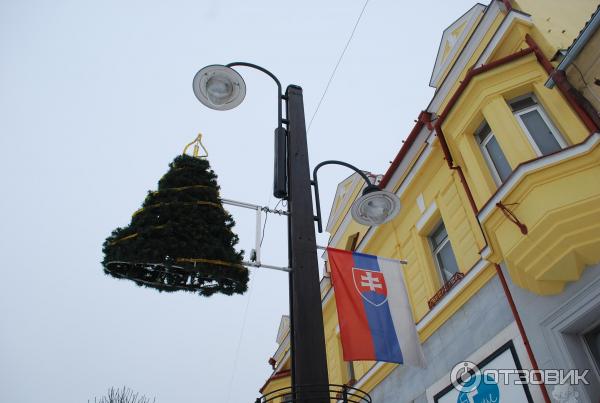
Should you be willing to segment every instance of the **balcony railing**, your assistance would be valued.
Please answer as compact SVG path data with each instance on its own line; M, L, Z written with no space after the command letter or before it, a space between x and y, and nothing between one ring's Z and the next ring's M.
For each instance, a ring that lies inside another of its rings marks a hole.
M372 403L372 399L368 393L356 388L346 385L331 384L327 385L312 385L296 386L295 390L289 387L278 389L268 393L255 400L255 403L286 403L307 402L322 401L342 403Z
M428 302L429 309L431 309L440 302L443 297L448 294L449 291L459 282L464 278L464 274L461 272L456 272L434 295Z

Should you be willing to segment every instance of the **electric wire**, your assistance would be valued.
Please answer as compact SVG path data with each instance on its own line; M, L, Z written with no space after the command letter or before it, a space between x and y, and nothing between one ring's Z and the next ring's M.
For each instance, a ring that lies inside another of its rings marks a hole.
M261 238L260 243L261 248L263 243L264 239L267 220L269 212L267 211L265 211L265 217L263 225ZM277 210L277 208L281 203L283 199L280 199L272 210Z
M311 118L308 125L307 132L310 132L311 127L316 116L326 95L335 75L342 60L354 36L361 19L370 0L366 0L359 15L356 21L349 37L342 51L332 72L327 83L323 93Z
M230 378L227 390L227 402L230 403L231 401L231 394L233 382L237 371L237 366L239 358L240 349L245 331L248 313L248 309L252 295L253 287L248 287L248 296L244 310L242 324L240 334L235 352L233 367ZM253 272L250 272L249 284L252 277Z
M249 287L248 296L244 310L242 324L240 334L238 341L234 358L233 370L232 371L228 387L227 398L227 403L231 402L231 392L233 383L237 370L237 366L239 358L239 355L247 320L248 313L248 309L252 294L253 287ZM265 213L265 219L263 224L262 233L260 244L262 246L265 234L267 219L269 213L267 210ZM273 209L276 210L278 206L282 203L283 199L280 199ZM251 280L253 272L250 272L250 280Z

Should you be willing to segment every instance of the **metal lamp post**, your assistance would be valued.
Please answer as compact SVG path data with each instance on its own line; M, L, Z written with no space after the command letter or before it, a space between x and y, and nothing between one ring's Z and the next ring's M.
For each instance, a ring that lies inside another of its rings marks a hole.
M292 400L313 403L330 402L330 396L322 312L315 231L313 222L317 220L322 233L316 170L323 165L335 163L349 167L359 173L366 181L368 186L353 208L352 216L363 224L377 225L389 220L398 212L399 204L395 195L382 191L370 182L364 173L351 165L338 161L326 161L315 167L313 182L310 175L302 88L291 84L283 95L281 83L275 75L262 67L249 63L237 62L226 65L211 65L200 70L193 79L193 87L196 97L207 107L218 110L232 109L243 101L246 91L245 84L240 74L231 67L238 66L249 67L263 72L273 79L277 85L278 120L275 132L274 197L288 199L288 236L290 297L292 377ZM315 186L317 216L313 216L311 185ZM283 101L286 101L286 119L283 118Z

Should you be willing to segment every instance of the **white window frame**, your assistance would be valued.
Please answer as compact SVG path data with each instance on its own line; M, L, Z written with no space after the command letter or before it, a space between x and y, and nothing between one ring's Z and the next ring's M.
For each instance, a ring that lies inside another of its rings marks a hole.
M442 281L442 285L449 281L451 278L445 278L444 270L440 266L438 254L445 245L450 242L447 230L443 221L440 221L429 234L428 238L430 246L432 251L432 255L434 262L439 274ZM443 225L445 233L446 231L446 236L442 242L434 248L433 238L433 234L439 230ZM454 254L451 243L450 248Z
M490 127L490 133L482 140L484 141L479 142L479 138L477 134L475 139L478 143L480 149L488 166L491 173L494 181L497 186L499 186L503 183L501 179L493 161L486 147L487 143L491 140L492 137L496 137ZM477 133L482 129L483 125L481 126L476 133Z
M596 321L596 322L589 326L586 330L582 332L580 336L580 340L583 345L583 347L589 361L592 365L593 369L595 369L595 375L600 381L600 367L598 362L596 358L593 354L585 337L589 333L594 330L600 325L600 321Z
M561 303L560 307L553 311L539 322L551 357L557 368L585 368L593 369L593 363L587 352L588 348L587 343L582 339L581 334L592 329L591 324L597 324L600 307L600 276L592 276L578 281L586 281L580 290ZM587 379L590 385L579 384L574 386L579 393L582 401L591 401L591 396L597 396L600 391L600 374L593 375L593 370L588 375Z
M564 138L549 117L537 98L533 93L508 100L509 108L512 103L528 98L531 98L535 104L520 110L512 112L523 131L526 135L529 141L538 157L544 156L543 155L537 144L524 123L521 117L521 115L528 113L535 110L538 112L561 148L565 149L568 145Z

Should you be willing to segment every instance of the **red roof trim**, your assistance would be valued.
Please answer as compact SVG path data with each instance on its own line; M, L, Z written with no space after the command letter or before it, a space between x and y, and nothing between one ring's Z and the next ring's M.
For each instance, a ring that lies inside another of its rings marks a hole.
M272 374L265 382L263 386L259 389L259 393L263 394L264 389L266 388L270 381L289 376L291 376L291 370L287 369L289 370L284 370L280 372Z
M436 132L439 133L442 122L458 100L474 76L478 75L497 67L534 52L532 48L528 48L478 67L470 69L459 87L453 95L435 124ZM431 122L431 113L423 111L419 114L417 122L409 134L399 152L385 174L380 184L381 189L387 186L392 176L416 139L422 128L426 125L431 130L433 129ZM445 140L441 134L439 138L446 159L451 167L452 165L452 158Z
M416 139L422 128L426 125L430 130L434 130L431 124L431 114L425 111L421 111L415 125L407 137L399 152L386 172L379 185L383 189L388 184L399 165Z

